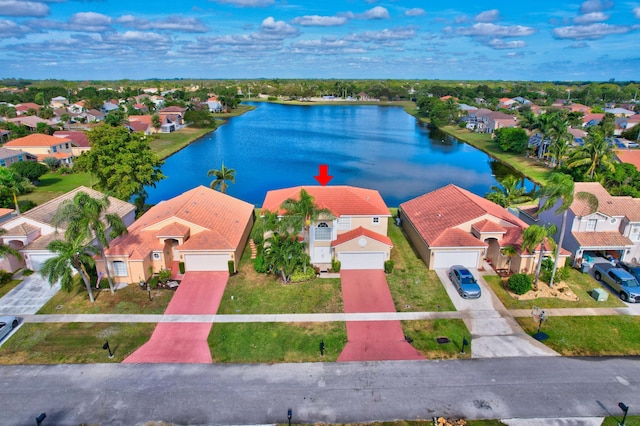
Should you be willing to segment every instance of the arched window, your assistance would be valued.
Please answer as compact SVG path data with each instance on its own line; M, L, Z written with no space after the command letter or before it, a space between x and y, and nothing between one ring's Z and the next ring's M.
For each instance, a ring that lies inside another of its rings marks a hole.
M332 232L330 227L329 226L326 222L321 222L316 226L315 239L318 241L330 241Z

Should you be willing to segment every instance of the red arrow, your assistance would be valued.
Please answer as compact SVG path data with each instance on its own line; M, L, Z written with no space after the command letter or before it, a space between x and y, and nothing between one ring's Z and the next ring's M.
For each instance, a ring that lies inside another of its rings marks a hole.
M328 174L328 165L319 165L319 175L314 177L322 186L326 186L329 181L334 177L329 175Z

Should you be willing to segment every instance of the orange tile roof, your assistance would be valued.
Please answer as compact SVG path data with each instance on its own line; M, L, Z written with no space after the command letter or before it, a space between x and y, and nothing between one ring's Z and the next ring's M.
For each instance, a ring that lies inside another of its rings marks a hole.
M51 157L53 157L57 159L62 160L74 157L73 153L61 152L56 153L38 154L37 157L38 161L42 161L46 158Z
M429 246L435 243L440 244L439 238L451 228L476 220L481 220L488 214L501 221L505 222L523 230L527 227L526 223L496 204L459 187L451 184L401 204L400 207L416 229L422 236Z
M108 251L110 255L129 254L131 259L147 256L151 250L159 250L163 248L159 238L169 232L179 231L186 227L190 228L190 237L179 248L183 250L235 250L240 243L243 235L253 215L254 206L250 204L204 186L199 186L178 196L154 206L129 227L129 233L113 241ZM155 229L158 224L163 225L161 229Z
M428 246L432 248L438 247L442 248L447 247L487 247L488 244L479 240L469 233L457 228L447 228Z
M480 221L473 224L472 227L476 229L477 231L487 233L506 233L506 229L498 224L494 222L485 219Z
M34 133L27 136L10 141L4 144L5 147L50 147L55 145L59 145L66 142L73 142L67 138L61 138L44 134L38 134Z
M631 196L611 196L599 182L576 182L574 188L574 193L585 192L595 195L598 199L598 212L602 213L610 217L626 217L633 222L640 222L640 199L629 197ZM588 202L575 197L570 209L578 216L586 216L592 212Z
M627 247L631 247L635 244L630 239L617 232L573 232L572 234L583 249L591 247L595 248L604 247L616 248Z
M273 212L284 213L280 208L281 204L288 198L299 199L300 190L303 189L314 197L315 203L319 208L325 208L331 211L335 217L348 216L390 216L390 212L378 191L356 187L348 186L299 186L290 188L268 191L262 206L262 210L268 210Z
M190 228L188 226L178 223L174 222L156 232L156 235L160 237L172 237L174 238L179 237L183 238L189 236L190 232Z
M375 232L361 226L359 227L337 236L336 240L332 241L331 246L333 247L363 236L370 238L390 246L393 246L391 239L385 235L379 234Z
M619 150L615 152L615 153L619 160L624 163L633 164L640 172L640 150Z

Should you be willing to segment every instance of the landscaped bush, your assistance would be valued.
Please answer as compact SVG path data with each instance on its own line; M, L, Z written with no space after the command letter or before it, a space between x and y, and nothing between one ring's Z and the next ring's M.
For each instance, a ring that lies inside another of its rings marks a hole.
M167 281L171 278L172 274L172 271L168 269L162 269L157 274L159 282L163 283Z
M332 271L337 273L338 272L340 271L341 267L341 262L338 260L334 258L331 263L332 267Z
M235 264L233 260L229 260L228 263L228 271L230 275L233 275L235 272Z
M258 255L254 260L254 270L259 273L267 273L269 270L269 266L265 261L263 256L262 255Z
M5 284L10 281L12 277L12 273L10 273L4 270L0 270L0 285Z
M179 270L180 274L184 274L185 272L185 266L184 262L179 262Z
M513 274L508 280L508 288L516 294L521 295L526 293L532 289L532 280L530 276L525 274Z
M292 283L293 283L308 281L316 278L316 271L312 268L307 266L306 273L302 270L297 270L291 274L290 281Z
M570 267L560 267L562 268L557 268L555 277L554 278L554 283L556 283L568 279L570 272ZM540 275L540 280L544 282L549 283L551 278L552 273L552 269L546 270L543 269ZM543 267L544 269L544 264Z
M390 259L384 262L384 272L388 274L392 273L394 268L394 261Z

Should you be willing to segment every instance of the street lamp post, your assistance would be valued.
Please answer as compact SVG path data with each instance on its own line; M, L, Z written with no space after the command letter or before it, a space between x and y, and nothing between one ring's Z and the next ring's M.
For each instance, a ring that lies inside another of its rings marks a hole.
M288 410L287 416L288 420L288 425L291 426L292 410L290 407Z
M624 414L622 421L619 424L618 422L618 426L625 426L625 423L627 415L629 408L630 407L621 402L618 405L623 412Z
M469 344L466 338L467 337L463 337L461 352L459 353L464 354L465 354L465 346Z

